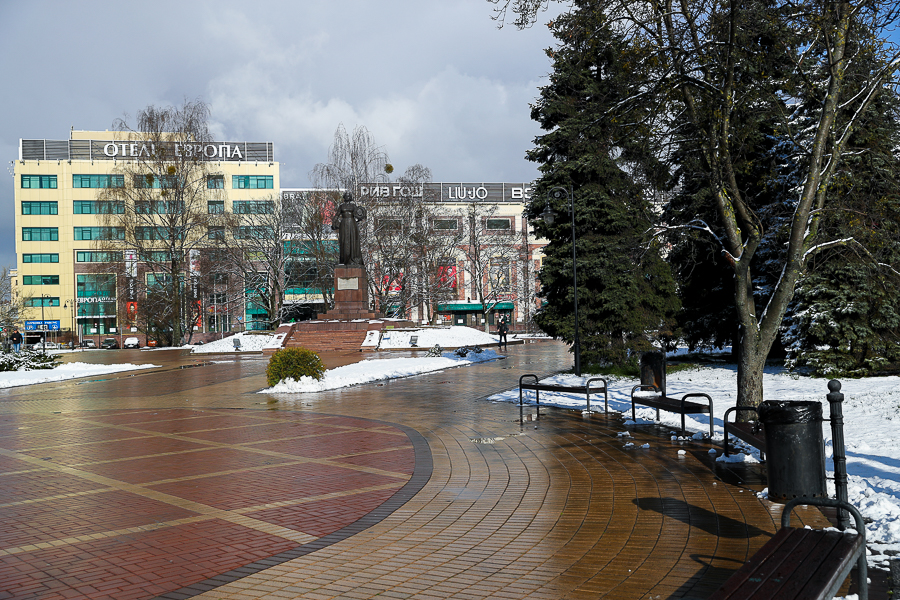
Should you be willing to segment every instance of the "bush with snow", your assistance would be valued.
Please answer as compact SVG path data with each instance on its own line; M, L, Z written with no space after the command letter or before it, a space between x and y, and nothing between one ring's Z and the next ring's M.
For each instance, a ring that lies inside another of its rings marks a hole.
M59 365L59 360L57 356L52 354L47 354L37 351L29 351L31 350L18 353L0 353L0 372L9 371L26 371L46 369L52 369Z

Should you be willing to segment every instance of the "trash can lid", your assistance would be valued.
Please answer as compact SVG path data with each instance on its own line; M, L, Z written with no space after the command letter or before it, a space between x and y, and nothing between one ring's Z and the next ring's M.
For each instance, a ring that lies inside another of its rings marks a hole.
M817 401L787 401L769 400L761 403L758 409L759 419L764 424L784 424L822 422L822 404Z

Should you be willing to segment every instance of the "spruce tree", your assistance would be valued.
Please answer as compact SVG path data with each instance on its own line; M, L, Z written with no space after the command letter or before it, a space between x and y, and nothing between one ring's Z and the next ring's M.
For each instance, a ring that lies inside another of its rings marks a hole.
M528 159L539 163L542 174L536 185L528 217L537 218L548 204L547 191L558 186L573 190L578 282L579 321L582 364L624 363L640 351L652 349L655 338L669 336L678 302L671 273L650 233L653 215L648 182L658 183L664 170L652 158L658 155L645 146L651 136L641 135L639 118L632 127L620 127L603 117L608 109L621 100L620 90L628 90L629 61L646 59L622 39L606 21L603 13L590 2L576 2L572 12L562 16L550 26L561 45L548 51L554 69L531 114L547 133L536 138L536 147L527 153ZM538 224L538 233L549 240L540 274L544 306L535 319L543 330L570 343L574 342L574 298L572 254L572 218L565 200L556 200L551 207L559 215L553 225Z

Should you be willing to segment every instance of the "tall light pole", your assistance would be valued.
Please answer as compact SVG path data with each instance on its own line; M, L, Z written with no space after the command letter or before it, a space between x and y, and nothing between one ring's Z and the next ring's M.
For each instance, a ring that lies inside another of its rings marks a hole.
M46 332L45 313L44 309L46 302L46 298L49 298L50 296L46 294L41 294L41 341L42 353L46 355Z
M73 348L78 346L78 333L76 332L75 319L76 300L72 299L68 299L65 303L63 308L69 308L71 312L72 328L71 330L73 335Z
M543 220L549 225L553 224L556 214L550 204L551 201L566 198L568 202L568 208L571 219L572 251L574 298L574 367L576 376L581 376L580 345L578 310L578 293L577 270L576 239L574 205L574 197L571 187L567 188L560 186L550 188L548 195L548 201L542 214Z

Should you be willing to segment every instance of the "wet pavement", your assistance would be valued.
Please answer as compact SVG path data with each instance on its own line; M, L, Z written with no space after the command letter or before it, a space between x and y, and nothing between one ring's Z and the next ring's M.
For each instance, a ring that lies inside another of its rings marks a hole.
M381 383L303 395L264 395L266 359L260 355L190 355L180 350L83 352L66 355L66 361L153 363L156 369L0 390L0 598L216 598L705 598L775 532L781 508L756 497L764 485L760 467L716 465L705 441L672 442L666 430L651 426L632 427L632 447L617 434L626 430L620 415L582 415L580 411L527 407L522 415L516 405L486 401L489 395L515 387L521 373L547 375L570 366L570 356L561 344L546 342L511 347L506 359ZM828 521L814 508L797 511L803 522L824 527ZM361 352L322 357L330 367L364 357Z

